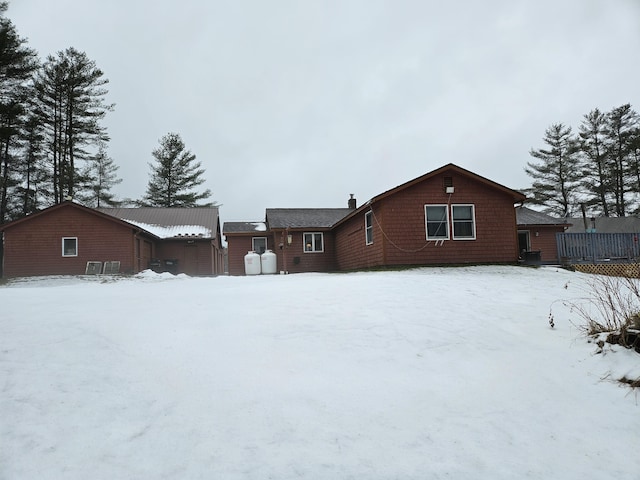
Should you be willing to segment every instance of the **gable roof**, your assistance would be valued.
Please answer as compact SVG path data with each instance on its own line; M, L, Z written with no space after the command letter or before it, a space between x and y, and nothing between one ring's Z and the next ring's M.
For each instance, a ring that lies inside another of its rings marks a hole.
M516 218L518 226L536 225L537 226L567 226L571 224L567 219L552 217L542 212L536 211L523 206L516 207Z
M355 210L351 210L351 212L340 220L336 225L367 208L372 204L394 194L417 184L446 172L453 172L471 178L496 190L512 197L514 203L525 201L526 196L520 192L512 189L467 170L452 163L450 163L420 176L384 192L370 199Z
M266 209L266 216L267 223L270 229L299 228L330 228L354 210L347 208L310 208L290 209L285 208L283 209Z
M591 217L587 217L587 228L595 228L595 233L640 233L640 218L633 216L629 217L595 217L592 223ZM584 219L581 217L577 218L570 218L566 219L573 225L564 233L585 233L585 228Z
M35 218L46 215L54 211L69 208L74 208L104 219L128 228L134 228L142 230L146 234L152 237L157 237L155 234L126 221L119 219L95 209L90 208L71 201L64 201L64 202L48 207L38 212L30 214L17 220L5 224L0 226L0 232L20 224L28 222Z
M526 196L520 192L514 190L467 170L452 163L450 163L439 168L384 192L372 198L368 203L372 203L393 194L441 174L450 171L466 176L486 185L509 195L513 196L514 203L524 201Z
M219 227L218 207L171 208L151 207L141 207L139 208L101 208L96 210L111 216L118 218L152 233L160 238L166 239L171 238L194 237L216 239Z

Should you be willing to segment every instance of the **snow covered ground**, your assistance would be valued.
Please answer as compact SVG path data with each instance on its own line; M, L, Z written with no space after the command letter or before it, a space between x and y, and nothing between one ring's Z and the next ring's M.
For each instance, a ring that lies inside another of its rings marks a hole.
M193 278L145 272L132 278L72 277L23 279L0 287L0 479L12 479L550 479L638 479L640 468L638 449L640 410L638 393L613 381L613 377L640 375L640 355L614 346L600 355L572 323L578 321L558 299L581 297L586 276L554 268L463 267L384 272L248 277ZM551 330L547 320L552 305L556 328Z

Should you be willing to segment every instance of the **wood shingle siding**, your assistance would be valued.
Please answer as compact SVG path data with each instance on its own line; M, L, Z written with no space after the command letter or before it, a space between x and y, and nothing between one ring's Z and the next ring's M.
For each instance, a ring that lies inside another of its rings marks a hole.
M90 261L120 261L120 272L131 273L137 271L136 252L136 239L138 234L135 229L123 222L93 214L86 209L67 206L61 206L42 215L34 214L32 218L27 217L29 221L17 222L5 229L4 242L4 277L43 275L76 275L85 273L86 263ZM62 237L77 237L77 256L69 257L62 257Z
M216 275L224 272L224 262L217 208L181 209L93 209L71 202L64 202L10 223L0 226L3 237L3 276L8 277L40 275L77 275L85 273L87 262L120 262L119 273L136 273L153 265L159 271L165 270L192 275ZM62 256L62 241L64 237L77 239L77 256ZM163 238L148 230L148 227L169 235L176 235ZM170 260L172 268L166 268Z
M359 208L355 208L355 200L350 198L351 209L267 209L266 222L267 231L274 233L274 247L288 235L292 236L292 245L273 250L278 256L279 269L291 272L349 270L386 266L481 263L515 263L518 258L518 240L514 204L525 200L524 195L459 167L449 164L374 197ZM235 223L225 228L230 255L238 256L229 265L229 274L242 275L245 268L241 260L250 246L244 238L251 233L242 231L242 224ZM426 205L445 206L448 217L446 240L427 240L425 209ZM304 232L323 231L325 247L323 253L304 253L302 239ZM365 221L366 215L371 215L372 242L367 242ZM453 234L454 211L458 214L456 221L458 236ZM459 218L472 212L472 218Z

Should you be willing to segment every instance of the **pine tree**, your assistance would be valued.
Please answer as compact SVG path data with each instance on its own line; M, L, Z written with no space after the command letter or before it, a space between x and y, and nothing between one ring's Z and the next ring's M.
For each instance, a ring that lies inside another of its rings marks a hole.
M113 110L113 105L104 103L104 97L108 92L104 87L109 81L103 77L103 72L97 68L95 62L89 59L85 53L71 47L55 56L49 56L35 80L36 93L39 101L38 110L41 123L45 128L46 142L51 163L53 202L59 203L68 197L72 198L82 190L83 184L81 177L82 170L80 163L90 160L96 148L109 140L105 129L100 123L108 111Z
M636 195L636 207L634 212L637 216L640 212L640 139L640 126L639 126L633 130L630 139L630 168L632 179L632 191L634 191Z
M579 128L580 166L581 183L586 195L585 202L588 206L601 212L606 217L610 216L610 195L612 191L611 172L607 154L607 115L596 108L584 116Z
M165 207L185 207L210 206L214 203L197 204L201 200L208 199L211 195L211 191L207 189L197 194L194 189L206 181L202 176L206 170L201 168L201 162L196 162L196 156L187 150L179 134L175 133L168 133L159 141L160 146L151 153L156 158L157 164L149 163L151 172L146 194L140 204L148 206Z
M627 213L629 205L629 200L626 194L631 191L629 183L631 172L631 157L634 134L639 125L639 118L637 113L632 109L630 104L625 104L612 110L608 115L607 139L609 147L607 152L612 170L612 181L615 204L615 214L620 217L624 217Z
M49 175L44 154L44 138L41 126L34 115L29 115L25 123L23 131L23 141L19 171L21 182L15 189L20 206L18 210L21 217L37 211L42 206L50 203L51 192L47 188Z
M84 194L83 201L86 205L99 208L106 206L112 207L120 205L120 203L111 191L112 187L122 182L122 179L118 177L117 172L119 168L114 162L112 158L108 156L104 146L101 146L97 154L89 161L88 166L83 176L86 180L86 185L87 193Z
M532 186L529 192L533 197L529 200L534 204L544 206L546 212L564 217L570 216L576 207L579 181L579 177L577 169L577 142L571 128L560 123L551 125L545 132L544 142L548 145L548 149L531 150L530 155L542 163L527 162L526 173L534 179Z
M11 21L4 16L8 6L7 2L0 2L0 223L6 221L9 210L9 193L20 182L16 170L16 152L19 147L20 131L24 123L26 112L25 104L28 98L27 92L31 77L38 65L37 55L35 51L25 46L26 40L20 37Z

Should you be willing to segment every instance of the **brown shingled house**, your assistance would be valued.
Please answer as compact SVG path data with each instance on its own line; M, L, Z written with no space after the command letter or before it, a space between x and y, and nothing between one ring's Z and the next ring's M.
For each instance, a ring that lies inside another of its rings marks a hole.
M224 222L223 233L227 239L228 267L230 275L240 275L244 273L244 255L249 251L261 253L268 249L274 251L278 256L278 270L293 273L312 271L323 272L337 270L333 225L353 211L348 208L324 209L266 209L266 222Z
M258 251L262 248L273 250L277 257L278 270L288 272L337 271L389 266L490 263L515 263L518 259L518 240L514 205L525 200L524 195L453 164L449 164L378 195L357 209L354 199L349 200L349 209L267 209L265 222L233 222L224 224L223 231L228 243L229 271L231 275L244 275L244 256L249 250Z
M157 208L141 209L93 209L71 202L63 202L15 221L0 226L3 241L0 255L2 276L7 277L42 275L75 275L89 273L136 273L147 268L193 275L216 275L224 272L218 208L170 209Z

